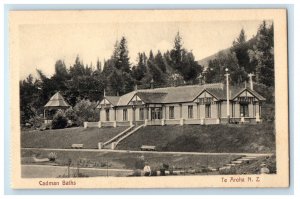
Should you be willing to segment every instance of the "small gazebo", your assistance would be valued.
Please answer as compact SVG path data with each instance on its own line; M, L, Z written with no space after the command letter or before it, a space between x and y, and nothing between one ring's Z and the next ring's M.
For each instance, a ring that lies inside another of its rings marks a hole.
M62 109L60 110L65 110L71 106L65 101L63 97L60 93L61 92L58 92L53 95L44 107L44 120L46 124L52 122L53 117L57 111L57 110Z

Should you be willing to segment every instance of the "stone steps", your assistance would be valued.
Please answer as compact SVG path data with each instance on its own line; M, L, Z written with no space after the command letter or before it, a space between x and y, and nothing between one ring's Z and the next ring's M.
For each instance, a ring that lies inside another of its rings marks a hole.
M245 155L240 158L237 159L232 161L228 164L223 165L225 166L219 168L219 170L229 169L238 165L242 164L243 162L255 160L258 156L254 155L250 154L252 155Z

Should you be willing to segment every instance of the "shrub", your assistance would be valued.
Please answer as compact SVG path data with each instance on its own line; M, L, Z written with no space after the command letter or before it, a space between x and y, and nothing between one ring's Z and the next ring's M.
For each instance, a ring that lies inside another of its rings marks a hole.
M70 108L68 108L65 112L65 114L68 120L69 120L68 125L70 126L74 126L72 125L77 123L76 122L78 119L78 117L75 111L71 106Z
M61 129L66 127L68 122L68 120L65 115L63 111L62 110L58 110L54 116L52 122L52 128L55 129Z
M79 101L74 107L74 111L77 117L76 122L75 120L76 125L81 126L83 125L83 122L94 122L99 121L99 112L96 108L97 105L96 102L91 102L88 100L82 99L84 100Z
M42 126L44 122L44 120L42 116L36 115L35 116L29 119L28 123L32 125L34 128L38 128Z

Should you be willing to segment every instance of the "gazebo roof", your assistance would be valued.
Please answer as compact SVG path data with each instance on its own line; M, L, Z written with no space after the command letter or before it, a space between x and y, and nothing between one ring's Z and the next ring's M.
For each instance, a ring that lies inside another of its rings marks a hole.
M47 108L54 107L59 108L68 107L70 106L64 99L62 95L58 92L54 94L47 103L44 107Z

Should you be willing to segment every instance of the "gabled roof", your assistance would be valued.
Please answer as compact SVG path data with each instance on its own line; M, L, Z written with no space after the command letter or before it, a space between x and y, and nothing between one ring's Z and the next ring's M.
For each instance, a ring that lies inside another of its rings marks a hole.
M193 102L202 92L206 91L215 97L219 100L226 100L226 86L221 83L214 83L216 84L193 85L173 87L169 87L161 88L150 89L136 90L121 96L106 96L105 98L109 101L115 106L127 106L136 94L144 103L174 103ZM255 91L248 88L244 88L236 86L230 86L230 100L234 99L235 97L246 89L260 100L266 100Z
M240 91L236 92L236 94L231 98L234 99L239 96L239 95L245 91L248 91L249 92L261 101L267 100L266 99L254 90L252 90L249 88L242 88L244 89L240 89Z
M113 106L117 106L120 98L120 96L105 96L105 100L106 98Z
M44 107L68 107L70 106L64 99L62 95L58 92L54 94L47 103Z

